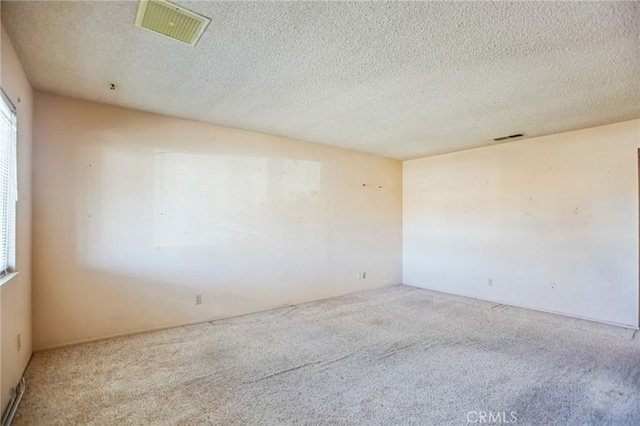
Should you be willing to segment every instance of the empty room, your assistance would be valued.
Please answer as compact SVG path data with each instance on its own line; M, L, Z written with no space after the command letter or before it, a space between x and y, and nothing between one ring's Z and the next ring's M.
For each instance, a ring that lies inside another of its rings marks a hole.
M509 2L229 1L0 1L0 425L451 425L480 424L640 426L640 1Z

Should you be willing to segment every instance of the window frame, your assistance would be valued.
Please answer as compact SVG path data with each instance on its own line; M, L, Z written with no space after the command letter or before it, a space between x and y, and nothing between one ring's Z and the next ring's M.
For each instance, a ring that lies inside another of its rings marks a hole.
M6 269L0 271L0 283L3 283L17 273L16 266L16 251L17 203L18 198L17 195L18 186L17 177L17 142L18 124L17 109L2 87L0 87L0 102L3 102L13 116L13 138L10 154L9 177L7 187L7 211L6 215L7 225L7 264ZM4 220L0 211L0 221Z

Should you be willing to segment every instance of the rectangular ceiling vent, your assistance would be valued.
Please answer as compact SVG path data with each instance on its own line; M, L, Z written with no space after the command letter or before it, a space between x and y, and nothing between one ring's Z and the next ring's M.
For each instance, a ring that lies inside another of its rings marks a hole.
M141 0L139 6L135 22L136 26L150 30L187 44L194 47L211 20L208 18L171 3L165 0Z
M507 136L499 137L500 138L495 138L494 141L502 141L510 139L517 138L524 136L524 134L518 133L520 134L515 134Z

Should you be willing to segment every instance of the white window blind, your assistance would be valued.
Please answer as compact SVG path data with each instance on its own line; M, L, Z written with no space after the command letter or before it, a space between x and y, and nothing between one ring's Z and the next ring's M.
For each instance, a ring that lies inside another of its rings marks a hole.
M15 204L17 197L17 185L15 160L16 154L16 116L15 109L4 93L0 90L0 197L0 277L9 273L14 253L15 237L14 238Z

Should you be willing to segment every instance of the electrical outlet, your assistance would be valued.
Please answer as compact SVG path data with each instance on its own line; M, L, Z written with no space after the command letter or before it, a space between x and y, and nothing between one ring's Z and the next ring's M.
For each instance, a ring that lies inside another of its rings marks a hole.
M488 279L488 285L489 287L493 287L493 281L490 277L490 279Z
M362 279L366 279L366 272L362 272Z
M550 288L552 292L555 292L557 287L556 283L552 283L554 282L550 283Z
M357 273L356 277L358 281L359 280L363 279L362 273Z
M198 305L202 304L202 295L200 294L196 294L195 299L195 304Z
M21 335L19 332L17 335L17 351L20 351L21 347Z

